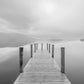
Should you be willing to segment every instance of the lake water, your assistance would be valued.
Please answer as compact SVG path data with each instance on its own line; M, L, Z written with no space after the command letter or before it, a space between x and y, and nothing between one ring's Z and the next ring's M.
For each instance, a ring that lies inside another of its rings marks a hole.
M7 52L9 53L4 56L6 58L1 59L4 60L0 62L0 84L13 84L14 80L15 81L19 74L19 48L16 48L10 52ZM24 51L24 57L23 62L24 60L24 65L23 66L27 65L26 64L30 58L30 53L29 48L25 48ZM10 49L11 51L11 48L7 48ZM28 47L29 47L29 46L28 45ZM7 50L7 49L6 48L6 50ZM3 50L3 52L4 52L4 51ZM3 54L2 53L2 55L3 55Z
M79 41L73 41L71 42L71 41L69 42L55 43L55 59L59 65L60 67L60 61L61 55L60 57L61 51L60 53L60 48L64 46L65 47L65 51L66 55L65 53L66 59L66 74L69 79L70 80L72 84L84 84L84 43ZM18 76L19 74L19 52L17 47L14 51L12 51L4 56L4 59L6 55L6 59L5 60L2 58L0 58L2 60L4 60L0 62L0 84L13 84L13 83ZM24 52L24 67L25 65L28 61L30 58L30 53L29 46L26 46ZM0 55L2 55L1 53Z
M65 57L66 61L65 59L66 67L66 74L71 82L73 84L84 84L84 42L76 41L70 41L70 42L56 43L55 44L55 59L59 65L60 66L61 65L60 62L61 57L60 54L61 54L60 49L61 47L65 47Z

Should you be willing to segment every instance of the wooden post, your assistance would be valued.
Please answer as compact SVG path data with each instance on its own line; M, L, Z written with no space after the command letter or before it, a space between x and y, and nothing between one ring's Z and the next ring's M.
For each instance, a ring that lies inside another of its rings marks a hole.
M36 51L36 42L35 44L35 53Z
M54 58L54 45L52 45L52 58Z
M47 44L47 51L48 49L48 42Z
M31 59L33 56L33 44L30 45L31 55Z
M38 42L37 44L37 51L38 49Z
M49 54L50 52L50 43L49 45Z
M34 53L36 53L36 44L34 44Z
M20 62L20 73L24 72L23 71L23 47L20 47L19 50Z
M41 43L41 49L43 52L43 43Z
M64 73L65 73L65 48L63 46L61 49L61 72Z

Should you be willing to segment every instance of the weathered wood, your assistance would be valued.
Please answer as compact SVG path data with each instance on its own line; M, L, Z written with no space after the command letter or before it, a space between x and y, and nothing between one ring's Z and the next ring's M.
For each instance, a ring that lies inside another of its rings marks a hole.
M24 72L23 71L23 47L20 47L19 50L19 54L20 58L19 62L20 60L20 73Z
M50 43L49 45L49 54L50 52Z
M34 45L34 53L36 53L36 42Z
M36 50L38 50L38 42L36 45Z
M52 58L54 58L54 45L52 45Z
M63 46L61 49L61 72L64 73L65 73L65 48Z
M41 51L43 51L43 43L41 43Z
M48 49L48 42L47 44L47 51Z
M35 43L35 54L38 49L38 43Z
M61 73L56 62L55 63L55 59L52 58L47 50L43 51L38 50L35 54L36 55L32 58L30 60L27 64L24 69L24 72L18 76L18 77L14 83L15 84L71 84L67 77L66 78L65 74Z
M31 55L31 59L33 56L33 44L30 45Z

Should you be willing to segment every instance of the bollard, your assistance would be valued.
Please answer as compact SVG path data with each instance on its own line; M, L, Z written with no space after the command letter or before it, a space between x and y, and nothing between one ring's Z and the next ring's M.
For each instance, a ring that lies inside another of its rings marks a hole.
M49 54L50 52L50 43L49 45Z
M41 49L43 52L43 43L41 43Z
M48 49L48 42L47 44L47 51Z
M61 49L61 72L64 73L65 73L65 48L63 46Z
M38 50L38 42L36 45L36 50Z
M34 53L36 53L36 44L34 44Z
M20 47L19 50L20 62L20 73L24 72L23 71L23 47Z
M54 45L52 45L52 58L54 58Z
M38 49L38 42L37 44L37 51Z
M31 59L33 56L33 44L30 45L31 55Z

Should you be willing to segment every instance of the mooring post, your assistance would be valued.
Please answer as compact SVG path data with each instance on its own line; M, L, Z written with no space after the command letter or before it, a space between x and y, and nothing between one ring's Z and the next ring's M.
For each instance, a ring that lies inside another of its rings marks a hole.
M65 48L63 47L61 47L61 72L64 73L65 73Z
M34 44L34 53L36 53L36 44Z
M54 58L54 43L52 46L52 58Z
M48 42L47 44L47 51L48 49Z
M50 43L49 45L49 54L50 52Z
M35 52L36 54L37 47L35 42Z
M37 51L38 49L38 42L37 44Z
M23 47L20 47L19 50L20 62L20 73L24 72L23 71Z
M41 43L41 49L43 52L43 43Z
M33 56L33 44L30 45L31 55L31 59Z

